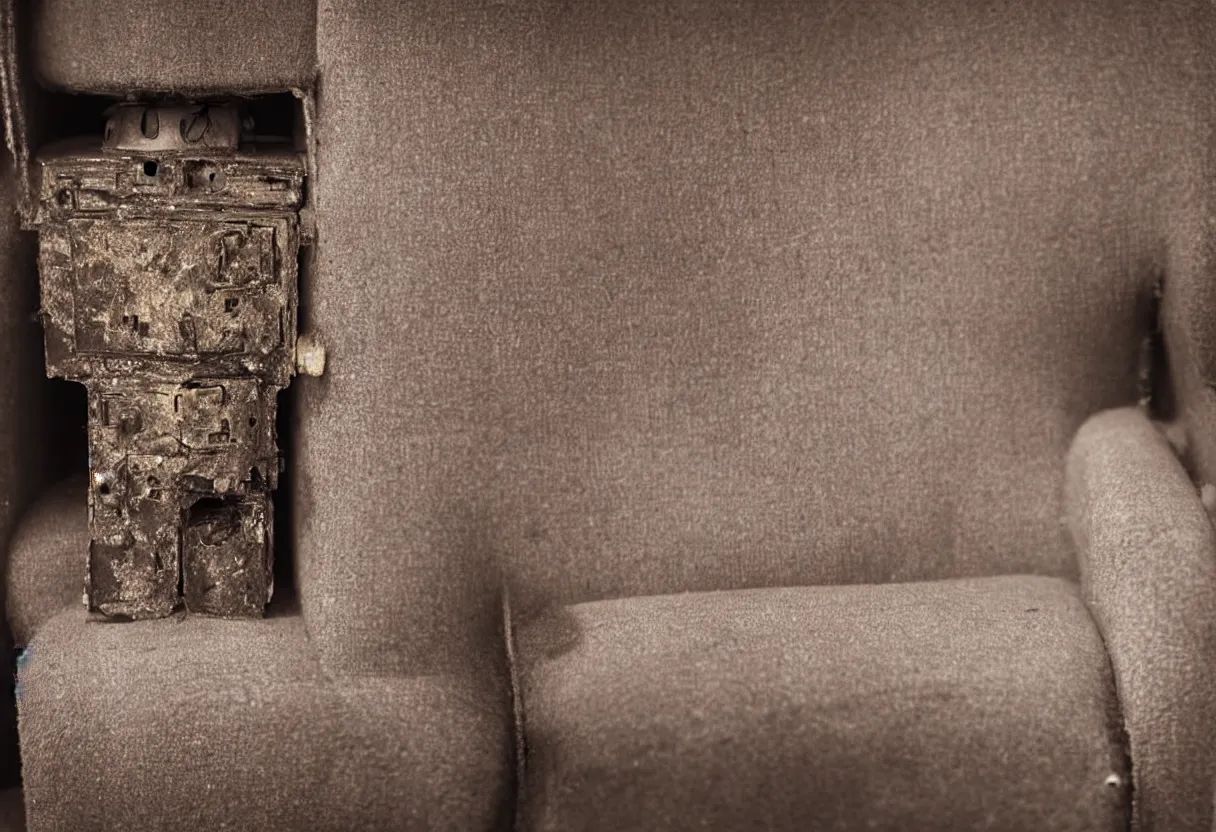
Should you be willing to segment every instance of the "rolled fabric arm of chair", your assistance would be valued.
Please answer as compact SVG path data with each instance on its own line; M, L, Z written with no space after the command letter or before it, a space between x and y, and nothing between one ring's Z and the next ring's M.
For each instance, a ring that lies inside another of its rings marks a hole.
M5 581L5 608L15 644L20 647L27 645L40 626L68 608L83 609L82 595L89 542L87 520L87 477L80 475L65 480L48 489L22 517L10 543Z
M1140 409L1126 408L1102 412L1088 419L1074 439L1066 463L1065 515L1076 545L1084 597L1106 643L1115 676L1134 773L1133 829L1207 830L1212 827L1212 782L1216 769L1216 534L1195 487L1162 432Z

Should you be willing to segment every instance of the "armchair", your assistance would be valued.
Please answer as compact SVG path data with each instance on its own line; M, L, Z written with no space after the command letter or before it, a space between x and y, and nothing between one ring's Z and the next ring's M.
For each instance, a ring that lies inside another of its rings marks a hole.
M34 507L10 552L7 607L18 643L30 645L18 711L29 829L215 829L685 830L698 829L1211 829L1216 759L1216 540L1199 489L1216 477L1212 233L1216 10L1200 2L723 2L719 0L278 4L279 15L217 3L44 0L35 9L32 62L45 86L94 93L309 89L315 96L316 260L301 274L301 318L328 342L327 374L292 387L289 502L294 581L264 621L91 622L77 602L82 564L84 492ZM142 51L94 34L161 20ZM196 59L213 45L226 64Z

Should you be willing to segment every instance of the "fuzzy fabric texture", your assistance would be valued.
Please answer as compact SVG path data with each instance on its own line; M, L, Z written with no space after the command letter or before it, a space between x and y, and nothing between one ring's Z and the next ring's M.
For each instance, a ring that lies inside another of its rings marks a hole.
M63 481L47 491L26 513L9 546L6 579L6 611L16 647L24 647L44 623L61 611L81 607L86 567L80 548L88 545L86 478L82 476Z
M1020 576L875 586L781 588L598 601L557 609L521 630L518 638L528 754L523 828L538 830L744 829L819 830L1125 830L1131 786L1110 668L1101 639L1072 581Z
M1065 454L1073 433L1092 412L1137 401L1142 344L1153 323L1168 201L1181 170L1174 158L1198 147L1196 105L1212 96L1193 75L1192 9L1148 3L1035 2L981 10L967 3L617 2L590 5L449 3L322 6L319 33L318 272L309 292L310 322L331 345L328 377L301 385L299 527L305 613L322 649L372 654L389 663L433 654L424 634L440 627L431 609L397 600L432 595L430 583L500 564L523 616L550 605L615 597L762 586L920 580L1014 572L1076 577L1075 553L1058 515Z
M38 0L28 4L28 41L33 69L39 82L51 88L124 97L144 93L192 95L271 92L312 86L315 75L316 0L263 0L246 4L229 0L105 0Z
M64 612L44 624L22 664L20 706L25 767L25 796L30 829L121 830L181 828L244 830L457 830L502 828L513 785L504 741L502 705L484 695L484 685L472 675L356 676L328 671L316 658L299 615L286 614L255 622L200 618L121 624L91 621L78 609Z
M1068 456L1066 513L1078 548L1083 596L1093 613L1111 656L1135 774L1135 829L1206 830L1213 824L1212 787L1216 780L1216 592L1216 534L1194 483L1188 478L1163 433L1139 410L1124 409L1096 415L1080 430Z
M861 777L907 755L924 790L966 783L968 765L997 778L992 804L1053 828L1125 825L1129 809L1092 780L1113 763L1105 719L1113 701L1097 636L1065 583L1079 577L1107 645L1130 739L1138 829L1206 830L1210 824L1207 701L1185 669L1206 658L1206 623L1179 624L1210 589L1198 536L1159 540L1155 565L1112 571L1140 546L1117 506L1163 484L1152 505L1192 526L1197 498L1156 450L1124 475L1092 432L1075 453L1095 461L1071 528L1061 520L1066 454L1076 431L1092 414L1138 401L1147 340L1161 315L1179 418L1197 474L1216 481L1210 204L1216 10L1201 0L1040 0L991 6L952 0L921 2L440 0L426 5L367 0L316 7L316 259L307 273L303 322L329 345L326 376L296 382L291 492L299 610L267 622L100 625L61 607L37 552L57 552L63 537L22 537L12 617L35 650L22 678L21 722L31 829L151 828L180 820L262 829L315 816L319 828L498 829L518 806L501 592L508 587L522 643L565 609L598 634L556 664L523 666L524 794L550 794L520 823L585 828L636 811L642 829L673 822L647 790L667 779L727 822L756 807L744 791L700 794L705 782L729 782L737 759L711 753L697 724L751 729L768 714L810 714L816 701L857 691L884 705L857 716L849 745L809 759L792 736L782 758L739 744L766 773L830 784L833 759ZM277 2L224 17L208 2L161 16L204 48L146 62L108 22L167 4L45 0L34 58L44 77L69 89L263 87L300 77L314 23ZM919 706L889 676L905 655L920 658L928 691L959 680L957 719L929 701L925 728L896 722ZM645 718L673 731L669 766L630 781ZM659 696L680 686L703 655L708 713L676 714ZM811 651L794 625L810 600L840 615L814 619L838 646ZM771 828L796 828L801 812L852 812L828 793L820 809L796 801L792 782ZM894 786L869 819L898 826L921 804ZM1040 632L1001 604L1040 594L1056 625ZM711 639L735 627L755 645L755 669ZM1022 573L986 595L954 580ZM1029 724L1069 739L1059 757L1041 749ZM1163 623L1137 618L1137 592L1149 592ZM1023 672L997 684L1005 647ZM1191 566L1198 585L1172 580L1172 559ZM983 818L982 796L958 803L962 818ZM741 677L763 682L755 694L728 695ZM1024 761L1004 767L989 735ZM941 758L915 756L930 738Z

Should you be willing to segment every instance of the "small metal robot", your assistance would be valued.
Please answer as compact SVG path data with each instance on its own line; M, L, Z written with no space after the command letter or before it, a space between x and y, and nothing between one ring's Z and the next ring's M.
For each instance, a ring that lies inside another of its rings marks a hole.
M40 187L37 216L42 314L48 375L84 382L88 398L90 543L85 596L90 611L132 619L164 617L183 605L188 611L226 617L260 616L272 593L273 520L272 495L282 466L276 435L276 393L289 384L297 362L297 266L305 173L304 159L289 145L256 147L243 145L240 109L227 104L120 104L111 110L102 141L75 141L50 148L39 157Z

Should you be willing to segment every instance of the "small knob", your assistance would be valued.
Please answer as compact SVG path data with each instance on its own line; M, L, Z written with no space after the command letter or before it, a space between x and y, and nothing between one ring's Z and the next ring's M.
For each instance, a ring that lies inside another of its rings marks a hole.
M296 366L298 374L314 377L319 377L324 373L326 362L326 351L324 345L312 335L300 335L297 340L296 349Z

